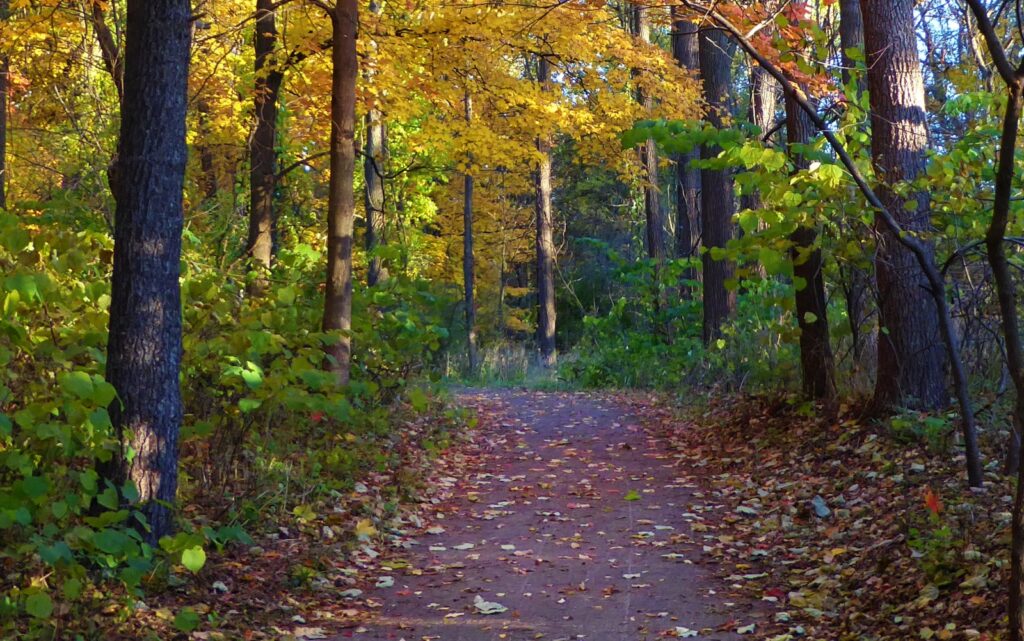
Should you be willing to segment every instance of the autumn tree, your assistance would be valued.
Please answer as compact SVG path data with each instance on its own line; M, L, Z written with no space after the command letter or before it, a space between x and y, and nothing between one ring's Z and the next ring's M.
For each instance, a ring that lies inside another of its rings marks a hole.
M873 161L882 201L907 233L924 236L931 229L929 195L924 191L901 193L899 186L916 178L924 171L927 159L928 139L923 82L917 51L912 0L862 0L871 115ZM948 402L945 374L946 359L940 339L938 311L929 290L929 284L914 253L900 243L888 226L878 223L876 227L878 238L876 265L881 333L879 337L875 405L886 408L908 406L927 408L941 407Z
M467 159L467 167L463 177L463 283L466 330L467 334L467 355L469 372L476 373L478 366L478 350L476 328L475 271L473 227L474 213L473 208L474 178L471 172L472 154ZM464 117L468 127L473 123L473 107L472 96L467 86L463 99Z
M356 44L358 20L358 3L354 0L338 0L333 6L322 4L332 23L332 57L330 164L327 221L327 272L322 329L335 335L325 349L328 359L328 367L336 376L339 383L343 385L349 383L351 367L351 348L352 294L353 283L352 262L355 204L354 195L356 98L355 94L358 69Z
M693 161L699 159L700 151L696 148L688 152L676 155L674 159L676 171L676 206L675 255L679 258L689 258L694 250L700 223L700 211L701 173L699 169L692 166ZM673 57L682 68L693 74L700 74L698 27L688 18L681 7L672 7L672 43Z
M382 258L375 253L384 241L385 217L385 186L384 182L387 163L387 130L383 114L377 105L371 104L367 107L364 119L365 138L363 148L365 223L365 248L369 257L367 273L367 284L372 287L386 276ZM367 85L373 85L375 73L372 68L375 53L379 48L375 40L369 39L370 62L363 73ZM368 12L376 17L382 9L378 2L371 0Z
M665 244L660 198L657 145L654 140L649 139L638 147L637 152L642 172L647 255L655 261L656 285L658 280L657 275L664 260ZM651 44L651 27L649 15L649 8L641 4L635 4L630 7L630 21L632 33L642 43ZM641 82L636 89L637 101L648 114L654 109L653 98L643 87ZM638 70L633 73L639 80L642 76Z
M103 477L120 489L133 484L147 525L145 538L153 544L173 527L171 508L177 489L178 437L182 416L179 371L182 348L179 267L183 221L183 186L186 158L185 125L191 18L191 4L186 0L128 0L122 119L116 169L117 203L106 376L119 395L108 411L121 447L111 460L100 465Z
M283 74L274 57L278 44L278 33L276 21L276 3L272 0L257 0L256 5L254 43L254 60L255 82L253 96L255 124L249 143L250 171L250 209L249 213L248 250L255 268L261 272L253 282L252 291L257 292L266 286L267 273L270 269L273 251L274 213L274 203L277 167L277 136L278 102L283 80Z
M735 304L735 292L726 285L734 274L734 265L715 252L722 251L733 235L733 219L735 208L733 180L727 169L703 169L701 175L701 208L703 244L707 251L703 255L704 308L703 337L706 344L720 337L722 326L733 311ZM722 128L730 121L729 108L732 56L736 46L726 32L710 24L701 25L699 40L699 54L701 77L707 109L707 122L717 128ZM714 159L722 150L713 144L704 144L701 150L701 159Z
M548 135L541 133L537 139L537 147L539 158L536 176L536 251L538 298L538 325L537 334L541 365L550 368L556 364L556 317L554 267L555 259L555 247L553 237L551 140ZM550 70L548 60L542 56L537 61L537 81L543 90L550 91ZM652 222L648 218L648 226Z

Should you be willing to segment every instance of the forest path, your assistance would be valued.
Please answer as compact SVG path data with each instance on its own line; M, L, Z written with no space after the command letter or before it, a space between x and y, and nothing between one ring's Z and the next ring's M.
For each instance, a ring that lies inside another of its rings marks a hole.
M674 457L644 430L639 420L612 400L589 395L500 390L470 391L460 394L461 404L476 410L480 418L475 465L455 482L451 496L431 508L432 524L410 550L407 560L415 571L397 571L394 585L373 590L373 597L383 602L379 617L364 629L346 631L342 637L370 640L507 641L537 640L641 641L678 636L720 640L741 638L734 632L756 616L749 604L730 604L726 589L707 566L715 561L702 555L700 534L691 532L692 513L710 510L698 487L678 475Z

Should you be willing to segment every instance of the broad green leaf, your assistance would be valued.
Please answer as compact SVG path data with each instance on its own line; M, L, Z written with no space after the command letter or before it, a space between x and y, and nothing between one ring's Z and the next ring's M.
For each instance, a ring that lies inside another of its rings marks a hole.
M181 562L187 569L194 573L198 573L206 563L206 554L202 547L197 546L185 549L182 553Z
M174 617L174 624L176 628L182 632L190 633L199 627L200 621L199 615L192 608L184 608Z
M80 371L73 371L64 374L59 378L60 384L64 391L71 393L83 400L87 400L92 399L95 389L92 379L87 373Z
M51 616L53 609L53 602L48 594L41 592L35 592L27 597L25 607L27 613L36 618L41 619L46 619Z

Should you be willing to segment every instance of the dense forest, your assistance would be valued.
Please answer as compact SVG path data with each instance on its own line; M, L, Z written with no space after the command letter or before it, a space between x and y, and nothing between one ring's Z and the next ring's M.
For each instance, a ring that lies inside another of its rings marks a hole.
M585 639L624 641L662 638L1024 640L1024 356L1018 287L1024 274L1024 4L1019 0L492 0L0 0L0 637L15 639ZM550 590L556 606L588 608L564 617L528 601ZM645 609L606 621L619 599ZM555 558L568 565L559 580L543 568Z

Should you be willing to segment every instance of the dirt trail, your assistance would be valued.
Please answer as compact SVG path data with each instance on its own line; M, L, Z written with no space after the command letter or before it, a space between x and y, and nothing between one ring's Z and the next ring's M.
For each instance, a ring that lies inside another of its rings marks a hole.
M699 633L698 639L741 639L734 631L757 620L751 605L730 603L727 587L713 577L712 561L702 555L700 534L690 531L695 511L706 517L710 509L696 487L677 476L671 456L645 434L638 421L612 402L585 395L507 391L466 392L461 400L481 413L481 439L490 440L479 471L458 480L459 492L436 507L437 521L409 551L409 563L423 574L396 572L394 586L375 589L372 596L385 603L374 625L339 636L364 640L511 641L531 640L642 641ZM508 608L501 613L482 614L473 602L478 599Z

